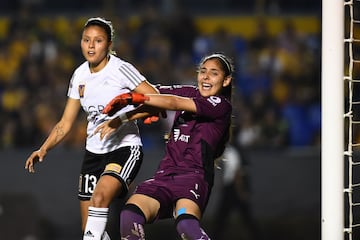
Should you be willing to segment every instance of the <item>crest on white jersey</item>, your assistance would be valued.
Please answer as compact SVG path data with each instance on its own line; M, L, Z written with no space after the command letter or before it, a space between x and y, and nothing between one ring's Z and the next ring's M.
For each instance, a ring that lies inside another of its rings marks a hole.
M78 90L80 98L83 98L84 97L85 85L86 84L81 84L80 86L79 84Z

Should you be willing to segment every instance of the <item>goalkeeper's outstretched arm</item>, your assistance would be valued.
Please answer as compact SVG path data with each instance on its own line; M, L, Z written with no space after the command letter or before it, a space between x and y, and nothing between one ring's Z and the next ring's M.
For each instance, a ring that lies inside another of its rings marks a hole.
M167 94L145 94L145 96L149 98L143 104L163 109L175 111L181 111L196 112L196 107L195 103L192 98L183 97L175 95Z
M145 94L145 100L142 105L131 111L124 113L120 114L117 118L115 118L110 121L105 122L101 125L95 130L94 134L100 133L100 138L102 139L107 136L110 136L119 126L125 122L134 120L139 119L143 119L149 116L155 115L164 110L196 112L196 106L194 102L191 98L182 97L174 95L166 94ZM113 112L112 106L116 106L113 100L107 107L106 105L107 112Z

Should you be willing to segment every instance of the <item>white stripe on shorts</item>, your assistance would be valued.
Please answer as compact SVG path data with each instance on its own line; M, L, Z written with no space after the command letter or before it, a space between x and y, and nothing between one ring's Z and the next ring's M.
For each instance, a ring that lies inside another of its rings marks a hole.
M129 177L136 164L137 160L139 160L140 153L140 146L131 146L130 149L130 154L129 158L125 163L122 169L121 168L120 176L126 183L126 181Z

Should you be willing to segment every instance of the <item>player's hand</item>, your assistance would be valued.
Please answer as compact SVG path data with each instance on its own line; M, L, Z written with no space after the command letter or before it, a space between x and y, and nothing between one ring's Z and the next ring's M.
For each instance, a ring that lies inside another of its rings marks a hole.
M155 114L144 118L143 121L143 123L149 125L153 123L158 121L159 119L159 115L157 114ZM163 118L166 118L167 116L165 109L164 111L161 111L160 113Z
M137 104L141 104L145 102L145 101L150 99L143 94L132 92L131 93L127 93L121 94L112 99L106 106L103 111L103 113L108 115L111 116L124 107L128 105Z
M25 164L25 169L26 169L31 173L35 173L35 170L34 165L39 162L42 162L44 157L45 156L47 152L44 150L40 149L38 150L33 152L26 161Z
M153 123L158 121L159 120L159 116L153 115L154 116L149 116L144 118L143 121L144 124L149 125Z
M111 136L122 123L120 119L119 118L116 118L109 120L102 123L97 127L92 135L98 134L99 132L100 136L100 140L106 139Z

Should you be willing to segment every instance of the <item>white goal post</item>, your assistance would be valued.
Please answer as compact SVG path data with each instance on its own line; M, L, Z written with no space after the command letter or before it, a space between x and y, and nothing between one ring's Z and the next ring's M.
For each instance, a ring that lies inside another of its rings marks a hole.
M344 74L344 4L342 0L322 0L322 54L321 73L322 95L321 99L322 103L321 166L321 240L339 240L344 239L344 116L344 84L343 80Z

